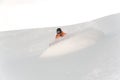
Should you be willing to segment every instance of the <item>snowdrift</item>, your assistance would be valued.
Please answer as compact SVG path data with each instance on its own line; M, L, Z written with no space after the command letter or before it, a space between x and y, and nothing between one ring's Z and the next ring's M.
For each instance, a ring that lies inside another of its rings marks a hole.
M44 52L43 53L40 57L42 58L55 57L64 55L72 53L76 51L79 51L85 48L89 47L93 45L102 38L104 34L103 32L96 29L95 29L89 28L91 29L87 29L81 32L79 32L79 31L73 34L70 34L66 35L64 39L57 40L54 44L50 44L52 45Z

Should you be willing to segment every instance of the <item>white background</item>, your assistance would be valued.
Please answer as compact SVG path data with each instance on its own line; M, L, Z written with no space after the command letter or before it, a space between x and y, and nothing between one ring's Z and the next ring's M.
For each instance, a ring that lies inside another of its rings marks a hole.
M80 23L92 20L105 16L113 14L118 13L120 12L120 4L119 0L4 0L0 1L0 31L15 30L21 29L36 28L41 27L39 28L46 27L52 27L69 25L73 24Z

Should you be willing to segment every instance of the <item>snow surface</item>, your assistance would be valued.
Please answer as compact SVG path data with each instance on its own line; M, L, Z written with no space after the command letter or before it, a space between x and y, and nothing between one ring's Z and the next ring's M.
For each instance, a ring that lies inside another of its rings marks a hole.
M62 40L61 39L59 43L59 40L57 41L58 42L49 47L48 48L48 49L44 51L46 52L42 52L44 53L39 57L43 58L48 57L49 58L50 57L54 57L67 54L72 53L76 52L74 51L79 51L90 46L95 44L97 41L98 40L100 39L103 34L101 31L99 31L92 29L87 29L87 30L74 34L75 35L72 34L68 36L67 35L65 36L66 38Z
M49 45L55 38L56 30L55 32L55 27L51 28L35 29L23 30L0 32L0 80L120 80L120 14L115 14L117 15L113 15L89 22L73 25L67 26L63 26L62 29L67 33L66 38L66 39L60 41L60 42L53 45L49 47ZM73 33L75 34L70 34Z

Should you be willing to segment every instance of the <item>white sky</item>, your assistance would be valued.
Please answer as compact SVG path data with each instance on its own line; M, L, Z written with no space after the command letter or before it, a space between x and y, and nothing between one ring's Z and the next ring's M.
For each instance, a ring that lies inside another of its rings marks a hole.
M31 28L46 27L51 27L67 25L73 24L80 23L92 20L98 18L108 15L114 14L115 13L119 13L120 11L120 4L119 0L2 0L0 6L0 31L14 30L19 29Z

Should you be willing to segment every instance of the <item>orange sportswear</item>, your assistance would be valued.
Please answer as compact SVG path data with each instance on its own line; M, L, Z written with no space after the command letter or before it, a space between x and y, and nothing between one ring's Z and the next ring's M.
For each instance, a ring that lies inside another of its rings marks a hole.
M60 33L56 35L56 39L63 37L67 34L63 32Z

